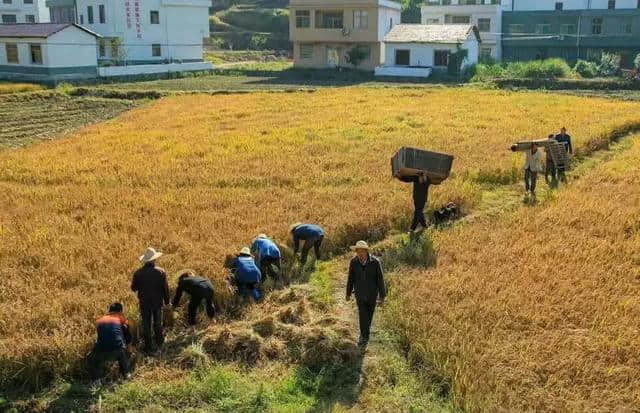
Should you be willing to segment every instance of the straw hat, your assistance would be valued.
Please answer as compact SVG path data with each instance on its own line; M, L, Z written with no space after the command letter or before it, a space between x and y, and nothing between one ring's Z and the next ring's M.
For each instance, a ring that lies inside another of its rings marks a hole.
M259 234L257 237L257 239L264 239L268 238L266 234L262 233L263 234Z
M369 250L369 246L367 242L362 240L356 243L356 245L351 247L352 250Z
M303 224L299 222L296 223L290 226L289 231L290 229L290 232L296 229L299 226Z
M147 263L155 260L162 256L163 254L162 252L158 252L153 248L149 247L142 256L139 257L139 260L144 263Z
M244 255L249 256L251 255L251 252L249 248L247 247L243 247L240 252L240 255Z

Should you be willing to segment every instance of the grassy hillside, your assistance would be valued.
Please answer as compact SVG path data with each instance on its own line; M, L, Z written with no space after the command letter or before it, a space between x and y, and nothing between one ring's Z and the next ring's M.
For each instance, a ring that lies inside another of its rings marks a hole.
M389 178L389 157L402 145L425 147L456 154L453 180L433 191L432 202L436 206L453 199L470 208L477 200L479 187L514 182L521 175L507 146L516 139L545 136L565 123L574 135L579 154L605 145L613 128L638 121L638 103L542 94L456 89L432 90L391 89L340 89L297 94L201 95L166 98L78 132L65 139L0 154L0 212L3 218L0 230L0 270L4 281L0 288L0 368L3 385L21 383L37 387L56 375L67 376L76 370L93 337L93 321L112 300L122 300L133 309L134 297L129 291L130 274L138 265L136 257L149 244L167 253L163 262L174 284L177 270L188 266L213 279L220 291L224 291L222 265L225 255L237 251L261 231L286 241L288 224L299 220L318 222L328 230L327 251L337 252L361 238L380 239L392 228L406 228L410 203L406 187ZM222 292L218 304L225 309L228 297Z
M469 411L635 411L640 404L638 361L640 306L640 273L637 268L640 243L640 222L637 215L640 199L640 135L616 147L614 158L583 174L567 188L537 205L519 208L515 213L500 217L483 219L447 231L434 233L438 264L430 270L405 269L396 280L395 295L398 301L392 317L398 332L404 334L411 348L453 380L453 393L456 403Z

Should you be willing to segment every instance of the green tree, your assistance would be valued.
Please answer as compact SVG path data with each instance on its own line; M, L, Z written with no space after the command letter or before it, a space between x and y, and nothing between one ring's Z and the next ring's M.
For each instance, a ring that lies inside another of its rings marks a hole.
M401 19L402 23L421 23L421 6L423 2L422 0L401 0L402 10Z
M346 57L347 62L353 66L353 67L357 67L366 57L366 52L362 46L356 45L347 52Z

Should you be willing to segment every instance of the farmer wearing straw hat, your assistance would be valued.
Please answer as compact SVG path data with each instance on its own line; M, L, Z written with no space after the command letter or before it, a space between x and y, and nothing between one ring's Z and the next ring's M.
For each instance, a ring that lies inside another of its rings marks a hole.
M317 225L309 224L296 223L289 228L293 238L294 250L294 254L297 254L299 248L300 240L305 241L301 252L301 263L305 265L309 251L313 246L315 253L317 261L320 259L320 247L324 238L324 230Z
M254 255L262 274L262 282L264 282L267 275L272 277L275 281L280 278L281 262L281 253L277 245L272 240L268 238L266 234L260 234L254 241L251 247L251 251Z
M386 294L386 290L381 263L378 259L369 253L369 247L366 241L359 241L351 248L356 251L356 256L351 260L349 270L346 294L346 300L350 301L352 293L355 293L359 316L360 334L358 345L362 347L366 346L369 340L370 333L370 329L376 305L376 302L379 298L379 303L383 304Z
M248 247L244 247L230 268L234 271L234 275L231 281L238 287L238 294L246 298L248 290L250 292L256 302L261 300L262 296L259 287L262 276L261 272L254 260Z
M170 296L166 273L162 268L155 266L155 261L164 254L148 247L144 254L139 258L143 265L141 268L134 273L131 288L132 291L137 292L142 323L145 346L145 352L152 353L156 351L164 342L162 315L163 304L168 305L170 301ZM152 339L152 325L155 337L155 340Z
M210 280L198 276L191 270L183 270L180 275L175 295L172 304L174 308L179 306L183 292L190 294L190 300L188 308L188 321L189 325L196 325L196 315L201 303L204 301L207 314L211 320L215 315L215 308L213 304L214 292L214 288Z

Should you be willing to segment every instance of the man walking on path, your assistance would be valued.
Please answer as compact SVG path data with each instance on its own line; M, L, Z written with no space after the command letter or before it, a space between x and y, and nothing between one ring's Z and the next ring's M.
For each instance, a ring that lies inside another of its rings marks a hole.
M254 241L251 247L251 252L255 255L255 260L261 270L263 283L266 279L267 275L272 277L275 281L281 278L281 253L277 245L272 240L268 238L266 234L260 234Z
M524 166L524 170L525 188L528 193L530 191L533 196L535 196L536 185L537 181L537 176L539 172L542 172L542 152L538 148L537 144L533 143L531 149L525 152L526 158Z
M155 261L164 254L148 247L144 254L139 258L143 265L140 269L135 272L133 278L131 286L131 290L137 293L139 301L140 313L142 323L145 346L145 352L150 353L154 353L164 342L162 314L163 304L169 305L170 301L170 296L166 273L162 268L155 266ZM155 337L155 341L152 337L152 325Z
M563 144L568 154L573 154L573 151L571 137L570 135L566 133L567 131L565 127L562 127L560 132L561 133L555 136L555 140ZM558 168L558 177L561 181L566 183L565 169L561 167L562 168Z
M290 232L292 233L294 248L294 255L298 253L300 241L301 240L305 241L301 253L301 262L304 266L306 262L309 250L313 247L315 251L316 259L320 260L320 247L324 238L324 230L318 225L297 223L290 226Z
M190 300L188 308L188 321L189 325L196 325L197 310L204 299L207 315L211 320L215 315L215 308L213 303L214 293L214 288L211 282L207 279L197 276L191 270L184 270L179 278L178 284L172 305L175 308L179 306L183 292L190 294Z
M105 362L110 361L118 361L120 371L123 377L127 379L131 377L131 367L128 348L131 344L132 338L128 325L128 321L123 314L123 305L120 303L115 303L110 306L108 314L98 319L96 323L97 337L96 343L88 358L90 375L95 385L100 385L100 377L102 368Z
M427 225L424 213L424 209L428 200L428 194L430 183L429 178L424 174L419 174L421 175L400 178L401 181L408 182L413 184L413 191L414 213L410 231L413 232L417 229L418 225L422 225L423 229L427 229Z
M386 290L381 263L377 258L369 254L369 245L364 241L358 241L353 248L357 254L350 262L348 279L346 293L346 300L350 301L352 293L355 293L359 316L360 334L358 345L362 347L366 346L369 340L370 334L370 329L376 305L376 302L379 298L379 303L383 304L386 294Z

